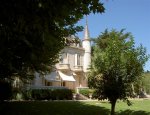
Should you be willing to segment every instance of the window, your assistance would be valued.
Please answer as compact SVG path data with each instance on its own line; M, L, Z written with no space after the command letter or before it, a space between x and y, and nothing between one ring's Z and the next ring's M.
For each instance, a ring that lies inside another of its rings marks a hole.
M52 86L52 82L48 82L47 86L48 84L48 86Z
M60 54L60 63L63 63L61 64L66 63L67 63L67 53L64 53Z
M75 54L75 66L77 66L81 65L81 55L79 54Z
M78 53L77 55L77 65L81 65L80 59L81 57Z
M64 80L61 84L61 86L66 86L66 84Z
M49 82L45 80L45 86L52 86L52 82Z
M63 58L61 53L59 56L59 62L62 63L63 63Z

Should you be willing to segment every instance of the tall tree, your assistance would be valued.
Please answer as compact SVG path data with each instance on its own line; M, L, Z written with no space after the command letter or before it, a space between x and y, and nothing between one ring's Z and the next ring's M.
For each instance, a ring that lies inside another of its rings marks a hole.
M109 32L107 30L101 34L96 40L95 38L95 43L93 55L92 59L91 70L89 73L89 86L96 89L96 92L99 97L99 99L107 99L110 101L111 105L111 115L114 115L115 111L115 107L117 99L121 99L125 100L130 104L127 98L129 96L131 88L131 84L137 80L140 76L143 71L143 67L148 58L146 54L146 49L141 46L135 48L134 43L133 37L130 33L126 33L125 34L123 30L119 31L113 30Z
M95 13L100 13L104 12L104 8L102 3L98 0L0 0L0 58L0 79L10 78L14 75L18 75L25 79L27 78L27 74L29 70L44 71L42 72L49 71L51 67L57 62L58 56L59 51L64 47L66 42L64 37L74 34L82 29L82 27L74 25L85 15L87 15L92 12ZM50 68L46 69L48 65Z

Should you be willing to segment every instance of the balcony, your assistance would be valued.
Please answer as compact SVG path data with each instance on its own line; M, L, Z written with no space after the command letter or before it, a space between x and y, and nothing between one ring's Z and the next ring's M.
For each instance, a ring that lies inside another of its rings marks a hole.
M70 69L70 64L59 64L58 69L62 70L66 70Z
M73 71L76 72L82 72L83 70L83 66L77 65L75 67L74 65Z

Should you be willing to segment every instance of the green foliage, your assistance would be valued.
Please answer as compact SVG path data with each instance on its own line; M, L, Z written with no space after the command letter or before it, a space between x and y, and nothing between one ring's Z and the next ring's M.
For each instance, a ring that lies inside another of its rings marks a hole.
M79 93L87 97L89 97L89 89L79 89Z
M75 25L78 20L82 19L84 15L87 15L92 12L95 13L100 13L104 12L104 8L102 3L98 0L85 0L87 1L79 0L14 0L1 0L0 3L0 16L1 14L0 23L0 76L2 79L7 78L11 78L15 73L23 78L29 78L29 72L37 71L40 72L49 72L54 64L58 61L58 55L60 51L66 44L65 37L76 33L77 32L82 30L82 27Z
M36 100L72 100L72 91L69 89L52 89L48 88L50 89L33 89L25 90L23 93L24 99L29 100L29 99Z
M131 84L139 79L141 74L143 71L143 67L145 63L148 59L148 57L146 54L146 50L142 45L136 48L134 47L134 43L133 36L129 33L124 33L124 30L119 31L113 30L109 33L107 30L95 40L95 44L94 49L92 60L91 71L89 74L89 86L95 88L98 95L99 95L99 99L108 99L114 107L117 99L122 99L126 100L129 95L130 97L131 91Z
M142 77L139 81L137 85L136 83L136 86L138 90L138 93L140 89L144 89L142 90L148 94L150 94L150 73L148 72L146 72L142 74Z
M135 95L139 95L142 91L143 92L147 94L150 94L150 73L148 72L144 72L143 74L142 72L141 78L137 80L138 81L133 83L134 88L134 92L137 94Z
M77 93L77 92L74 88L72 91L73 94Z
M145 73L143 78L142 79L142 84L143 88L147 94L150 94L150 73Z
M89 97L89 95L92 95L94 91L94 90L87 88L80 88L79 91L79 93L87 97Z

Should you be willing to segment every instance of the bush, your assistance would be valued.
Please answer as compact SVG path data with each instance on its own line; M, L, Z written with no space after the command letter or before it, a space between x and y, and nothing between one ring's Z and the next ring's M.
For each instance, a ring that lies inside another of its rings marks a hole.
M72 98L72 91L69 89L28 89L30 90L25 90L23 93L24 99L30 100L28 99L39 100L71 100Z
M9 100L10 99L12 95L12 91L11 84L6 81L4 81L0 80L0 101Z
M30 89L26 90L24 90L22 91L23 99L28 100L32 100L32 90Z
M93 93L94 90L88 88L84 88L82 89L83 88L79 89L79 93L87 97L89 97L90 94L94 94Z
M23 96L22 98L22 92L21 88L18 88L12 87L12 99L18 100L22 100Z
M80 88L79 93L87 97L89 96L89 89L81 89Z
M99 95L100 93L96 90L95 90L92 95L93 100L94 99L103 100L105 99L103 95Z

